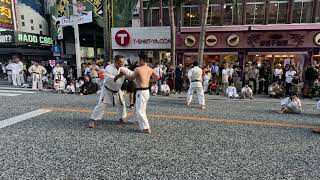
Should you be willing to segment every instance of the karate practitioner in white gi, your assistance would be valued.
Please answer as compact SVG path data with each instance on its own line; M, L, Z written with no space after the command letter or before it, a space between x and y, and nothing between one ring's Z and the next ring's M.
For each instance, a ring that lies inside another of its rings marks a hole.
M47 73L47 71L43 66L39 65L39 63L35 61L33 65L29 67L29 69L28 70L32 77L32 89L35 90L41 90L43 89L42 76Z
M228 98L239 98L239 96L237 92L237 90L234 85L234 83L230 83L232 84L226 89L226 94Z
M19 66L21 70L20 74L19 75L19 79L20 77L21 84L25 84L25 80L24 76L25 74L24 69L25 71L24 67L25 68L23 63L21 62L19 58L16 58L16 62L17 61Z
M281 109L280 113L282 114L285 113L289 113L300 114L302 111L302 105L301 100L296 96L298 95L290 95L292 96L288 97L281 101Z
M146 113L146 107L150 96L149 92L150 86L149 88L150 80L154 82L158 80L160 77L154 70L147 65L146 61L148 60L148 56L145 54L139 54L138 67L134 71L133 73L125 70L121 71L121 74L126 75L126 77L130 80L135 80L136 87L135 89L136 93L135 100L135 111L133 119L130 121L134 122L138 121L140 129L140 132L145 133L151 133L150 125L149 124Z
M101 91L99 100L98 104L95 108L91 116L92 121L89 124L90 129L95 127L95 121L101 120L107 105L113 105L117 107L118 108L117 117L119 120L118 124L125 124L126 122L127 113L126 111L125 100L123 96L123 92L121 90L121 86L122 86L125 79L124 74L120 74L120 69L122 66L123 71L130 71L130 70L123 67L125 62L124 57L120 55L116 55L118 56L115 56L115 63L107 66L105 69L105 77L103 85L101 88Z
M20 67L18 63L18 61L14 61L14 63L9 63L11 64L7 65L6 69L11 70L12 81L14 86L21 86L21 82L20 77L19 75L22 70Z
M189 107L192 100L192 96L195 90L198 96L199 103L202 109L204 109L206 108L205 104L205 100L204 91L202 84L202 74L203 72L201 68L199 66L198 68L198 63L196 60L193 64L193 68L188 71L188 77L190 81L190 85L189 89L187 93L187 104Z

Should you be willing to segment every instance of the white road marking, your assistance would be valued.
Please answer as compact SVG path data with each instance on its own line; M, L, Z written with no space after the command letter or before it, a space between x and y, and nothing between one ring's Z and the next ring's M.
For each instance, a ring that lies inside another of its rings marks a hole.
M5 90L19 90L30 91L34 91L32 89L28 88L16 88L10 87L0 86L0 89Z
M33 94L37 92L29 91L22 91L8 90L0 90L0 93L16 93L29 94Z
M0 121L0 129L14 124L17 123L21 122L28 119L41 115L52 111L50 110L44 109L40 109L35 111L34 111L20 115L15 117Z
M22 94L6 93L0 93L0 96L5 96L12 97L22 95Z

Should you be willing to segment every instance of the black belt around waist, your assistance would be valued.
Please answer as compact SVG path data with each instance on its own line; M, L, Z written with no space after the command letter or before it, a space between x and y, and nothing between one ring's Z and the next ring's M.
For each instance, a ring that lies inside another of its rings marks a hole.
M39 74L41 73L33 72L33 74Z
M201 82L201 80L191 80L191 82Z
M151 88L149 87L145 88L135 88L135 92L136 91L149 90Z
M121 97L119 93L118 94L119 90L117 91L112 90L110 89L106 86L104 86L107 90L113 93L113 95L117 94L119 99L120 105L123 105ZM112 98L113 102L113 106L115 106L115 102L114 95Z

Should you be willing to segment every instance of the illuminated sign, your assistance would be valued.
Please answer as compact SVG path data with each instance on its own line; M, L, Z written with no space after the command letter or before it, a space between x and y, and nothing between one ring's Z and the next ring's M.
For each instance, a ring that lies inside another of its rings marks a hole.
M0 28L7 29L14 29L14 21L13 4L13 0L0 0Z
M15 41L16 45L31 45L38 46L36 45L45 46L51 46L53 43L53 41L51 37L35 34L19 32L15 32Z
M0 45L12 45L10 44L14 43L14 35L13 31L2 31L4 32L0 32Z

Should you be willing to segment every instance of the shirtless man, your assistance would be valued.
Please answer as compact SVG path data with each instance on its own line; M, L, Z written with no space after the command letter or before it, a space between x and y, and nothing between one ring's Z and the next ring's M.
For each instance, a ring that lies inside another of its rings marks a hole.
M150 80L153 82L157 81L160 77L153 69L148 66L146 62L148 58L146 54L141 54L139 55L138 66L140 66L136 68L132 74L132 72L128 73L128 71L124 70L120 70L122 75L124 75L130 80L135 80L136 82L136 87L135 92L136 90L135 101L135 110L134 117L133 121L138 121L140 129L142 133L151 133L150 126L147 118L146 111L147 102L148 102L150 94L149 93L149 88Z

